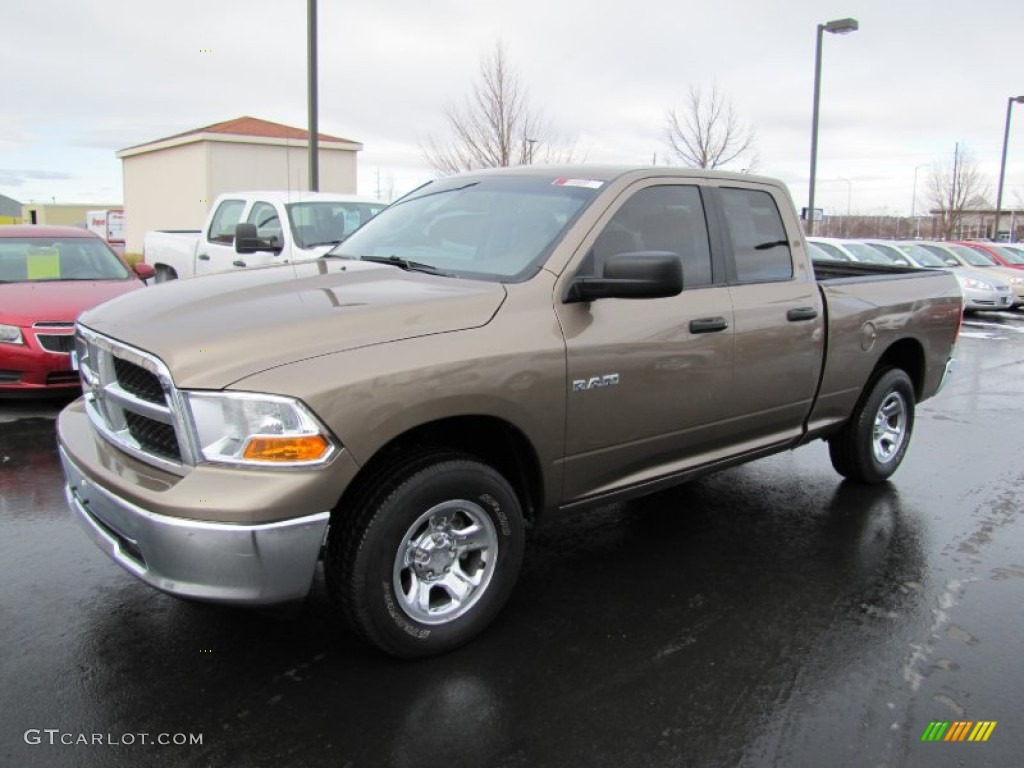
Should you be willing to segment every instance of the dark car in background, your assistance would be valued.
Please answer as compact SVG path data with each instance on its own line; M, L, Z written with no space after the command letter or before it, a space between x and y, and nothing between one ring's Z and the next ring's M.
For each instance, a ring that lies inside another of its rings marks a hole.
M153 276L152 267L142 264L131 267L100 238L87 230L73 227L19 225L0 227L0 395L74 392L80 385L73 354L75 320L81 312L122 294L144 287L144 280Z

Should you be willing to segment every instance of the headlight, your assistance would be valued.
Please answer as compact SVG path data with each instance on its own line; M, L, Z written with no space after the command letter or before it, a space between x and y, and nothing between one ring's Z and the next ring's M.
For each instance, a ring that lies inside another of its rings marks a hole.
M1018 277L1010 277L1009 282L1014 285L1019 285L1024 284L1024 278Z
M296 400L279 396L244 393L207 393L185 392L185 397L202 458L209 462L283 466L305 466L325 463L335 452L335 442L303 404Z
M0 324L0 343L24 344L21 329L17 326L4 324Z
M990 291L995 290L995 287L990 283L980 280L972 278L964 278L963 283L964 287L977 290L985 290Z

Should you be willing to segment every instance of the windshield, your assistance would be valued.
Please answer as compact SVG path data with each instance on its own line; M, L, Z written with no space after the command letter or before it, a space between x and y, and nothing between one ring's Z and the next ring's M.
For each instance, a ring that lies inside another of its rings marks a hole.
M1016 247L1004 245L1000 245L998 248L999 253L1010 263L1017 265L1024 265L1024 251Z
M868 244L889 259L892 264L903 266L909 265L909 261L907 257L896 248L886 244L873 242Z
M0 283L84 280L127 280L131 273L102 240L91 237L69 238L53 237L0 238Z
M834 255L820 246L820 245L807 240L807 247L813 261L822 262L841 262L846 260L838 256Z
M955 245L946 246L952 251L963 261L972 266L981 267L991 267L996 266L996 261L990 256L967 246Z
M392 259L396 262L409 262L425 270L434 270L454 276L508 282L518 282L529 278L538 271L561 234L593 198L603 182L592 180L571 180L532 176L485 176L443 179L424 186L393 204L330 253L349 258Z
M927 268L945 268L949 266L943 258L924 247L916 244L908 243L900 243L897 247L902 251L919 266Z
M286 204L293 237L299 248L306 249L317 246L338 244L362 225L378 214L386 207L386 203L359 202L317 201Z
M945 262L944 266L963 266L963 263L945 246L927 244L921 246L934 254ZM957 262L954 264L949 262Z
M996 252L1007 263L1015 265L1024 265L1024 255L1014 249L1004 246L991 244L986 247Z
M831 260L848 262L852 260L849 255L848 255L832 244L819 241L807 241L833 258Z
M861 262L890 266L894 263L891 259L870 246L862 243L852 242L845 242L844 245Z

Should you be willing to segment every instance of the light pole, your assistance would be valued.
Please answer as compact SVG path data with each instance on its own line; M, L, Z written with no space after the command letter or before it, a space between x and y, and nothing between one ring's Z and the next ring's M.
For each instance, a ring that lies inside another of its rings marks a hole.
M1014 103L1024 103L1024 96L1008 97L1002 152L1000 171L996 203L996 207L993 240L999 242L999 236L998 231L1001 212L1001 202L1004 183L1006 160L1012 107ZM1009 236L1010 241L1013 242L1013 234L1012 227Z
M911 217L915 225L916 238L920 238L920 232L919 225L916 218L916 189L918 172L920 168L929 166L927 164L923 164L914 167L914 175L912 196Z
M815 65L812 123L810 176L809 185L809 196L807 216L807 235L813 235L814 223L814 199L817 157L817 145L819 114L821 62L823 32L828 32L834 34L845 34L858 30L859 26L857 20L850 18L845 18L817 25L817 31Z
M318 134L318 73L317 64L318 60L317 47L317 0L307 0L307 44L308 114L308 143L309 191L319 191Z

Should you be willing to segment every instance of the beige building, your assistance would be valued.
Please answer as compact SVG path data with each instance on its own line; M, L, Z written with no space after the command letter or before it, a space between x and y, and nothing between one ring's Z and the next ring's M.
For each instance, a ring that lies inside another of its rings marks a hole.
M119 204L92 203L88 204L27 203L23 206L21 218L23 224L73 226L85 228L87 223L87 212L95 210L113 208L121 208Z
M141 252L145 232L154 229L200 229L212 202L220 193L253 189L280 189L309 190L308 131L251 117L242 117L121 150L116 154L122 161L127 252ZM318 133L320 192L356 193L356 159L362 143Z

